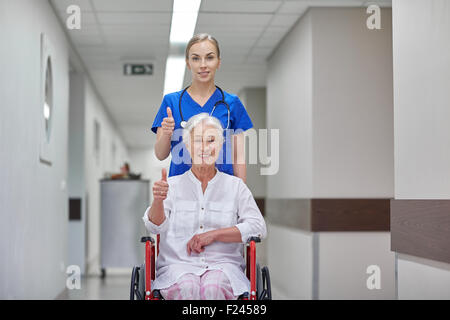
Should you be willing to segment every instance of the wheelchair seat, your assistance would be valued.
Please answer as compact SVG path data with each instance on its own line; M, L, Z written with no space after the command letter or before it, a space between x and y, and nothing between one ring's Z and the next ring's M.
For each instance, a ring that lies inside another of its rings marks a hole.
M159 290L152 290L152 285L155 278L155 266L157 257L155 254L155 240L151 237L142 237L141 242L145 243L145 261L143 264L134 266L131 275L130 296L130 300L164 300ZM237 300L272 300L271 289L269 268L265 265L262 269L256 259L256 243L262 241L257 237L250 237L246 244L246 274L250 281L250 292L244 292ZM156 244L159 254L159 236L158 234Z

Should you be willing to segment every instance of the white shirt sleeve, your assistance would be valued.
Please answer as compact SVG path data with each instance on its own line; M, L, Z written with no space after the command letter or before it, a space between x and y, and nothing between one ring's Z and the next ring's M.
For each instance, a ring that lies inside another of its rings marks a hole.
M149 218L150 207L147 208L144 214L143 219L146 228L150 233L155 234L159 234L163 232L167 231L169 224L169 217L173 209L171 195L174 192L170 192L172 188L169 185L169 190L166 199L163 201L165 217L164 221L159 225L154 224Z
M251 192L245 183L239 178L239 189L238 193L239 197L238 202L238 223L236 226L240 231L243 243L246 243L250 237L258 237L262 240L266 237L267 233L266 225L263 217L255 201Z

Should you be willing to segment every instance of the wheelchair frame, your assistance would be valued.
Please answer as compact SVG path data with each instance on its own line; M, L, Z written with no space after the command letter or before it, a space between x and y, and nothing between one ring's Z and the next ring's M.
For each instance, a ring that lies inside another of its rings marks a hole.
M155 253L155 240L150 236L141 237L141 242L145 244L145 264L134 266L131 277L130 300L135 300L135 296L139 300L165 300L158 290L152 290L150 281L155 280L155 268L157 255ZM271 289L270 276L268 267L266 266L261 269L256 260L256 243L261 242L260 237L250 237L246 244L246 275L250 282L250 292L243 293L238 300L272 300ZM157 254L159 254L159 248L160 236L158 233L156 242ZM142 292L142 287L146 288Z

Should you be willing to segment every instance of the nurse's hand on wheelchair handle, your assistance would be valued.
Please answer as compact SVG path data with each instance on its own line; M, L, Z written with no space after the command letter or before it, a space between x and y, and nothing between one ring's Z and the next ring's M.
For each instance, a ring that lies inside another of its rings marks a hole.
M168 117L163 118L163 120L161 126L163 130L163 134L167 136L171 137L174 130L175 124L174 117L173 119L172 113L170 107L167 107L167 113Z
M156 201L161 201L161 202L166 199L169 187L167 180L167 172L165 168L163 168L162 171L162 176L161 180L155 182L152 189L153 195L153 199Z

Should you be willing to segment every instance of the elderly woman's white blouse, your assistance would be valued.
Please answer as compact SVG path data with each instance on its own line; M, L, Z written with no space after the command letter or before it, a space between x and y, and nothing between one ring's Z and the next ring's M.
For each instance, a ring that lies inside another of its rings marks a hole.
M173 285L183 274L190 273L200 275L209 270L220 269L227 275L236 296L249 291L249 282L244 273L245 267L245 262L243 254L243 245L249 237L258 236L262 239L266 237L266 227L265 222L248 187L240 178L223 173L217 170L215 176L209 181L204 194L202 190L201 183L189 169L183 175L168 177L169 191L167 197L164 201L165 219L163 223L158 226L152 223L148 217L150 206L145 212L143 220L148 231L154 234L160 234L160 253L157 259L156 268L156 279L152 285L152 289L162 289ZM212 230L235 226L240 230L242 243L235 243L215 242L205 247L203 252L199 254L192 252L188 256L187 249L187 243L194 235Z

